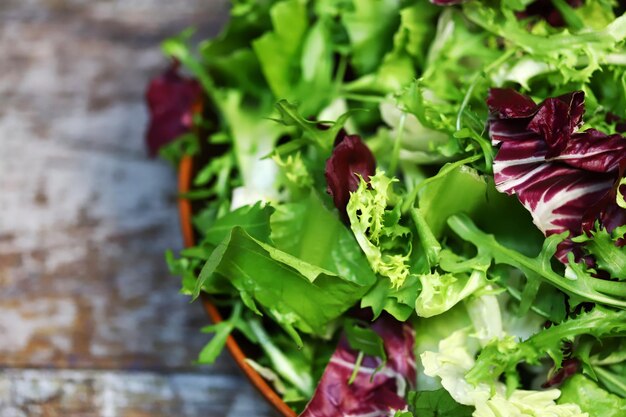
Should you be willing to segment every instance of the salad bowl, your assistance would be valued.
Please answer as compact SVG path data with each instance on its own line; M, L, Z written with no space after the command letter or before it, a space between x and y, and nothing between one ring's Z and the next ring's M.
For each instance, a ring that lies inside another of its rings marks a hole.
M171 63L169 70L152 80L146 97L152 117L147 137L149 148L179 167L180 218L185 247L178 255L168 251L165 258L173 275L181 276L181 293L201 301L212 323L201 330L214 335L199 354L198 363L212 364L225 346L249 380L283 416L452 417L491 417L496 416L615 417L626 416L626 81L626 6L612 0L402 0L266 0L234 2L230 21L220 36L195 46L189 30L162 43Z
M226 347L236 363L251 383L276 410L284 417L296 417L295 413L281 398L262 376L246 362L247 354L231 334L226 341ZM195 246L196 239L193 228L192 221L193 211L191 201L181 197L178 201L178 207L184 246L188 248ZM186 156L181 160L178 171L178 189L180 194L186 193L190 190L194 173L194 159L190 156ZM213 324L218 324L224 320L221 312L208 295L203 294L201 300L204 309Z

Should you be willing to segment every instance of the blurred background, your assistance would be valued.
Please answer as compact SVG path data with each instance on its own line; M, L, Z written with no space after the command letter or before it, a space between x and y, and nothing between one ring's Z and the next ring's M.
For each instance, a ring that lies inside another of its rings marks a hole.
M200 368L192 363L209 337L198 332L208 321L199 304L188 304L188 298L178 294L179 280L169 275L162 256L165 249L182 247L176 204L176 176L172 168L162 161L147 158L143 139L147 118L143 95L149 79L168 67L158 48L161 41L191 25L198 27L198 39L217 33L228 14L225 0L0 0L0 417L75 416L262 416L271 414L265 403L244 379L226 354L213 367Z

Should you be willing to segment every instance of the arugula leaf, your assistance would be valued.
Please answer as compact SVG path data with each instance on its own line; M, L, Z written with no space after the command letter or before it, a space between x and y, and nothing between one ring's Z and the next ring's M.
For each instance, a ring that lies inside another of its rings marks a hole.
M557 245L566 237L562 235L552 235L546 239L541 253L535 258L528 257L501 245L497 242L493 235L489 235L479 230L466 215L458 214L449 218L448 223L452 230L463 239L472 243L478 248L478 253L493 258L496 264L503 263L513 266L521 270L528 277L534 278L539 277L548 283L571 295L577 296L589 301L621 308L626 308L626 301L622 297L626 296L625 288L622 283L601 280L588 275L581 267L571 263L573 278L567 278L555 272L551 265L551 261L556 251Z
M601 228L596 225L596 228L590 232L591 236L582 235L571 240L578 243L584 243L584 248L585 252L593 256L596 261L598 268L603 270L609 273L611 277L623 280L626 279L626 246L618 246L618 241L626 236L626 225L616 228L610 234L605 228Z
M219 323L203 327L201 331L204 333L214 333L214 335L210 342L199 352L198 362L202 364L210 364L214 363L226 344L226 341L231 332L236 328L238 322L241 318L241 313L242 307L241 303L235 303L231 314L229 318Z
M593 373L606 389L611 392L618 395L622 398L626 398L626 378L624 374L625 368L624 364L623 364L610 366L611 367L592 366Z
M530 33L516 17L513 11L504 7L500 11L496 8L487 8L476 2L469 2L464 5L463 12L471 21L487 30L504 38L539 61L548 63L550 68L559 72L562 78L553 81L564 83L572 80L587 81L592 73L597 70L607 54L626 36L626 18L618 18L601 30L587 30L576 33L571 33L564 31L554 34L541 35L536 33Z
M434 235L430 227L427 223L420 209L414 207L409 210L414 223L421 246L421 247L425 253L428 264L431 268L435 266L439 263L440 253L442 249L441 245Z
M385 366L387 359L383 340L379 334L370 327L365 327L358 320L350 319L344 323L344 333L351 349L361 352L366 355L376 357L382 359L381 368Z
M303 132L303 138L314 144L326 154L330 154L335 140L340 131L350 115L350 112L345 113L336 120L330 127L320 126L318 122L308 120L301 115L297 105L283 99L276 103L276 107L280 114L281 118L277 122L287 126L294 126Z
M541 359L548 355L559 368L563 359L562 342L567 341L573 341L575 337L582 335L591 335L597 338L621 336L626 335L626 311L613 311L597 306L591 312L583 313L576 317L545 329L526 340L518 343L511 337L493 341L486 346L480 353L473 367L466 375L467 380L472 383L496 381L501 374L505 375L509 391L513 390L519 383L519 376L516 369L517 364L523 361L530 364L538 364Z

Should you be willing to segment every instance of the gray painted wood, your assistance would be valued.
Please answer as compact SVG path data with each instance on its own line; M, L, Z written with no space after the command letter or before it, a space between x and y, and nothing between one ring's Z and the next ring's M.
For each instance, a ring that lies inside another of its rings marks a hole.
M0 416L183 416L270 415L264 401L249 388L229 357L223 356L214 367L198 369L192 362L208 338L197 331L208 322L199 305L190 305L187 298L177 294L180 282L168 274L162 257L166 248L178 249L182 246L175 202L175 174L164 162L147 159L142 142L147 116L142 98L147 80L167 66L159 51L160 41L190 25L198 26L201 37L215 33L227 15L224 0L0 0L0 370Z
M268 416L268 407L258 401L252 387L241 383L240 379L231 375L214 374L210 377L190 373L160 374L145 372L67 370L48 371L43 370L7 370L0 373L0 417L42 417L46 416L97 417L150 417L196 416L219 417Z

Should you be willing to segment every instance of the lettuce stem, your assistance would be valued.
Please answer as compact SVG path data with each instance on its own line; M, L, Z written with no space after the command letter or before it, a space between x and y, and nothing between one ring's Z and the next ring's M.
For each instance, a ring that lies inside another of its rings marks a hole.
M395 175L398 166L400 150L401 146L402 136L404 129L406 118L406 114L407 113L403 112L400 118L396 136L394 143L391 160L390 164L389 171L391 175Z

